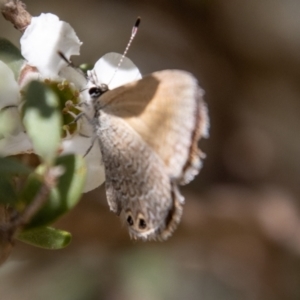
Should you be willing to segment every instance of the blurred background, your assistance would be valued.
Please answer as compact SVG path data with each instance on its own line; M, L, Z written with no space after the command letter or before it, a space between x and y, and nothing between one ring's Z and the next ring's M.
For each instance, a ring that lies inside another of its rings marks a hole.
M254 0L250 1L230 0L154 0L150 1L130 0L41 1L26 0L28 11L35 16L43 12L52 12L71 24L82 42L81 56L73 59L76 64L87 62L93 63L107 52L123 52L129 38L132 26L138 15L142 18L140 29L129 51L128 55L144 74L163 69L182 69L192 72L205 90L211 121L210 139L200 141L201 148L207 155L201 173L192 183L182 189L186 201L182 222L171 238L165 242L138 242L130 240L126 228L107 207L104 186L86 194L76 208L57 222L56 227L73 232L73 242L64 250L55 251L43 250L17 243L11 257L0 269L0 298L4 300L155 300L166 299L237 300L265 300L300 299L300 138L300 0ZM0 22L0 35L19 45L20 33L1 17Z

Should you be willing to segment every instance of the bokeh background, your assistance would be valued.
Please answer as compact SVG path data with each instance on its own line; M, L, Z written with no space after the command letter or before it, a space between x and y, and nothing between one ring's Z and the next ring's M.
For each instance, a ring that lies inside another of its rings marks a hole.
M81 56L73 59L75 63L94 62L105 53L113 51L122 53L128 41L132 26L137 16L142 16L141 27L128 55L145 74L164 69L176 68L193 72L205 90L211 121L210 139L201 141L200 146L207 154L202 171L193 183L181 189L186 199L182 222L172 237L166 242L141 242L131 241L125 228L114 214L109 212L103 186L87 194L76 208L57 222L56 226L73 233L73 241L67 249L56 251L43 250L17 243L11 257L0 269L0 299L7 300L166 300L170 299L233 300L267 300L300 299L300 138L300 0L254 0L250 1L230 0L121 0L49 1L27 0L27 8L32 15L38 15L42 12L52 12L72 25L83 43ZM19 45L20 33L1 17L0 22L0 35Z

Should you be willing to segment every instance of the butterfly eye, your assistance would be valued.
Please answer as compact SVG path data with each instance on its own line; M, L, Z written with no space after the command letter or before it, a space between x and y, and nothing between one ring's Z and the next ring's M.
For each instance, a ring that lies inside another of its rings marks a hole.
M131 226L133 226L134 222L132 217L130 216L128 216L127 219L127 223Z
M92 98L98 98L104 93L107 91L108 91L108 86L105 84L101 84L101 85L97 87L93 87L89 89L89 94L91 97Z
M100 89L101 88L96 87L92 87L94 88L89 89L89 93L92 98L96 98L100 97L102 93Z
M140 229L144 229L148 226L147 225L144 219L140 218L139 221L139 227Z

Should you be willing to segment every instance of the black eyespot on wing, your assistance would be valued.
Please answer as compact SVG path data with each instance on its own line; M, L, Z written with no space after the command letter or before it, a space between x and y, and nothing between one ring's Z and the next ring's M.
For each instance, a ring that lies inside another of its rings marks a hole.
M127 219L127 223L131 226L133 226L134 222L132 217L130 216L128 216Z
M139 227L140 229L144 229L148 226L147 225L144 219L139 219Z

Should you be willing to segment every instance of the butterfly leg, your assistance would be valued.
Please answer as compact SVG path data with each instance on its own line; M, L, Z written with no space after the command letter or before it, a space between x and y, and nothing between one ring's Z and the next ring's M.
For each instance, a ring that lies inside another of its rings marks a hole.
M86 151L86 152L83 157L86 157L93 147L96 139L97 139L97 137L95 134L92 139L91 144L87 150Z

